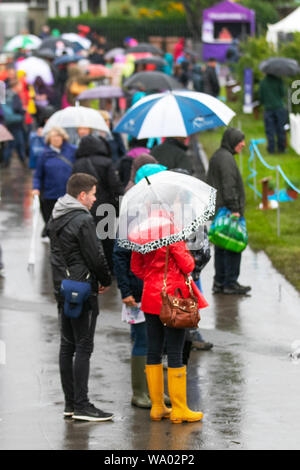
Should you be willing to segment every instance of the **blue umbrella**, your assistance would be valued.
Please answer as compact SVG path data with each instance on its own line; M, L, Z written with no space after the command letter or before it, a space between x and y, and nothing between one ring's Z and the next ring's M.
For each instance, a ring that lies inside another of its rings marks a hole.
M142 178L150 176L159 172L167 170L168 168L160 164L152 163L148 164L146 164L139 168L137 172L136 171L135 181L136 185Z
M66 55L66 54L59 57L54 61L54 65L62 65L74 62L77 62L84 58L83 57L78 55Z
M114 131L120 133L126 133L140 139L154 137L185 137L198 132L222 126L227 126L235 114L229 107L219 100L207 94L189 91L176 90L150 95L141 99L128 110L116 127Z

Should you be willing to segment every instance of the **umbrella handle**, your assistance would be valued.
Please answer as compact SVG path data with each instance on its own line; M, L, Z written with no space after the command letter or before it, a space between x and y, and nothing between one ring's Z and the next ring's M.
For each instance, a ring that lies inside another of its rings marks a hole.
M33 211L33 225L32 234L31 238L29 255L28 260L28 265L34 265L35 263L35 256L36 236L37 230L39 217L40 205L39 196L34 194L32 207Z

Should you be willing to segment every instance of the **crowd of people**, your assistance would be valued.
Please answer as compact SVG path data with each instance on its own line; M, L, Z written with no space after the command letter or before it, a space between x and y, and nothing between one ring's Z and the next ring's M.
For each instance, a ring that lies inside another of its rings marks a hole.
M198 328L187 330L164 327L158 317L161 304L160 287L155 280L164 263L166 248L161 248L148 255L141 255L122 248L111 238L99 240L95 228L104 217L96 212L100 204L112 204L118 213L119 198L137 183L137 173L144 165L159 164L170 170L194 174L193 159L188 151L188 140L176 136L167 138L160 142L153 140L124 139L113 131L114 123L122 111L146 94L147 90L137 88L120 99L106 99L99 103L87 103L99 110L112 132L105 134L80 126L71 132L61 127L52 127L44 137L43 127L54 112L74 104L78 95L89 86L102 83L103 77L92 77L86 63L82 69L77 61L55 66L55 55L48 54L47 61L54 77L53 85L47 85L39 75L31 85L26 80L26 74L16 65L33 53L21 48L5 65L0 73L7 86L6 104L0 107L1 121L12 135L12 139L5 143L2 150L2 167L9 168L14 149L22 165L31 169L33 173L32 195L39 197L41 210L45 224L41 236L46 241L50 239L52 272L61 328L61 340L59 361L61 381L65 399L64 415L80 420L101 421L112 419L113 414L100 410L90 403L88 395L89 367L98 312L97 295L106 293L115 275L121 295L123 306L122 318L130 323L133 342L131 358L132 404L144 408L151 408L151 420L170 418L173 423L202 420L203 413L189 410L186 400L186 368L192 346L202 351L214 347L203 339ZM209 183L219 190L218 206L225 205L236 214L243 214L244 196L241 178L232 154L241 151L244 144L244 135L233 129L225 135L218 155L213 157L209 170ZM216 69L216 62L212 57L204 68L179 40L172 54L164 54L168 66L142 65L143 70L159 70L174 75L184 86L216 96L220 90ZM126 47L132 46L132 38L125 41L125 55L107 59L108 48L105 37L86 31L92 41L90 48L84 51L83 58L90 64L107 67L106 83L122 86L124 80L141 69L126 52ZM205 252L190 252L183 241L170 247L169 272L171 280L169 286L170 292L180 286L184 293L186 289L183 273L191 273L201 289L198 276L210 257L209 248ZM213 288L215 293L244 294L251 288L238 285L240 256L230 260L221 250L215 252L216 275ZM61 292L61 284L67 273L69 278L90 286L88 298L83 302L79 318L65 316L65 301ZM162 356L167 355L169 397L164 393ZM0 250L0 273L4 269ZM219 156L229 164L221 166ZM229 178L230 182L226 188L222 183Z

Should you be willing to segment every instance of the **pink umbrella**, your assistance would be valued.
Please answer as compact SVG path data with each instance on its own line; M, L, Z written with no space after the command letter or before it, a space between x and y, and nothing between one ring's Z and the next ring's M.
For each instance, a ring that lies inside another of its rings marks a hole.
M14 137L12 135L5 126L0 124L0 142L11 141L9 140L14 140Z

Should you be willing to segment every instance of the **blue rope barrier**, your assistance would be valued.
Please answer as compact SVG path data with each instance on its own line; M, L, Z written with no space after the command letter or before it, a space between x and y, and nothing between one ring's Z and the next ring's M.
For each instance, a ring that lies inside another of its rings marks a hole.
M296 188L285 174L282 169L280 165L272 166L267 163L262 156L258 147L258 144L264 143L266 139L251 139L250 144L250 157L248 160L248 167L250 174L247 179L247 183L250 188L254 190L259 197L262 197L262 194L256 190L254 186L250 184L248 180L252 179L257 175L257 171L250 166L250 165L254 158L256 154L259 159L264 166L269 169L274 171L278 170L278 171L289 186L300 195L300 189Z

